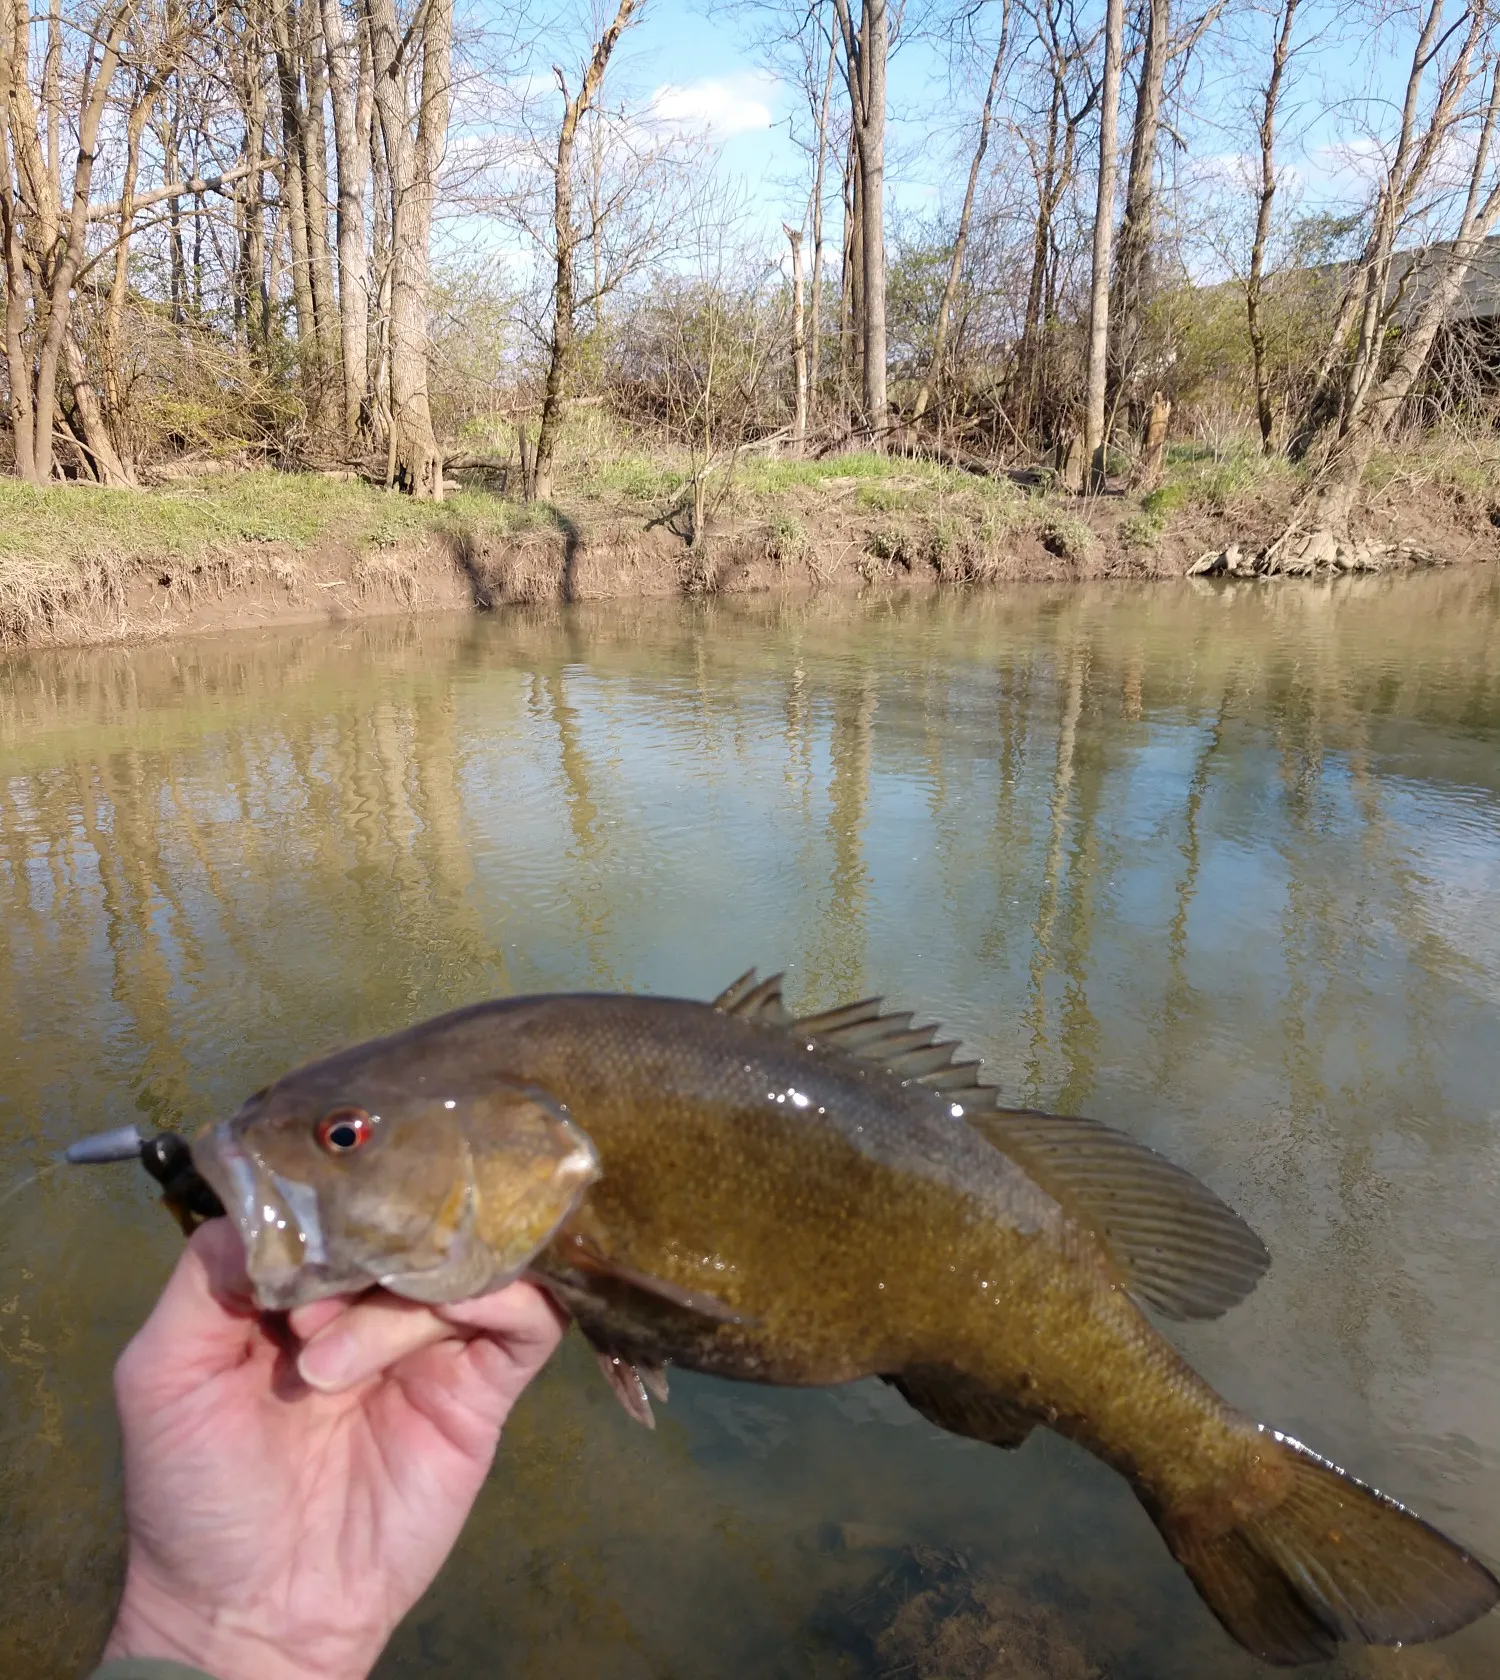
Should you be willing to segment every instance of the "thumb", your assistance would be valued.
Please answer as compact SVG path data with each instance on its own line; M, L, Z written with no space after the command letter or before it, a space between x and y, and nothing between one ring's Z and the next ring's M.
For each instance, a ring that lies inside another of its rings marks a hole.
M117 1366L116 1386L123 1407L135 1400L160 1404L190 1392L206 1380L243 1362L260 1332L260 1317L250 1297L242 1243L231 1221L222 1218L207 1221L192 1235L149 1318L126 1348Z

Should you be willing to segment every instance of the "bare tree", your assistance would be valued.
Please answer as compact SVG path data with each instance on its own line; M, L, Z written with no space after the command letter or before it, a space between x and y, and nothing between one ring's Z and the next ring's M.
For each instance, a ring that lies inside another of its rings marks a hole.
M366 346L369 328L369 274L364 202L369 172L374 92L369 27L363 16L355 19L351 30L337 0L321 0L323 37L333 113L337 169L337 232L343 441L354 450L369 436Z
M852 145L857 185L857 215L850 220L856 232L849 260L858 267L858 308L851 312L860 326L864 424L873 448L884 449L888 426L884 198L887 60L889 51L889 24L886 0L862 0L858 25L852 21L848 0L833 0L844 51L844 68L851 109Z
M911 419L914 425L921 421L927 410L934 384L940 376L969 237L980 172L989 143L995 98L1009 44L1009 2L1004 0L1000 35L981 111L979 127L952 249L946 281L938 309L931 357L914 402Z
M1428 0L1412 50L1397 133L1385 155L1363 253L1354 268L1295 448L1303 458L1320 457L1315 497L1302 520L1346 540L1353 500L1365 468L1416 383L1480 247L1500 215L1500 172L1494 168L1495 127L1500 105L1500 60L1492 47L1494 20L1483 0L1470 0L1453 23L1445 20L1445 0ZM1461 179L1464 194L1451 237L1398 257L1397 241L1416 213L1431 221L1435 208L1423 195L1443 200L1443 176L1464 152L1471 160Z
M443 470L429 405L426 353L430 234L439 170L446 142L450 103L453 0L423 0L406 33L399 33L393 0L365 0L374 78L374 100L387 162L391 205L389 265L388 360L390 403L390 457L394 481L417 498L442 498Z
M1263 310L1266 254L1277 187L1275 148L1277 115L1300 0L1280 0L1268 79L1263 92L1258 130L1259 152L1259 187L1256 216L1245 293L1256 407L1263 453L1272 454L1275 418L1270 397L1266 331Z
M550 501L554 491L554 465L558 434L566 403L569 368L576 332L574 267L579 236L573 209L575 146L579 121L597 100L609 61L622 33L639 13L643 0L619 0L613 20L596 42L576 93L570 96L564 72L554 65L554 73L565 101L553 173L553 234L555 269L551 339L542 408L529 489L531 497Z
M1117 168L1119 95L1123 37L1123 0L1107 0L1104 68L1101 91L1098 186L1093 238L1092 275L1089 321L1088 375L1085 402L1084 451L1092 488L1103 488L1107 463L1106 391L1111 257Z
M804 277L801 230L783 224L792 250L792 286L790 328L795 406L790 448L794 455L802 454L806 443L808 411L808 372L805 327Z

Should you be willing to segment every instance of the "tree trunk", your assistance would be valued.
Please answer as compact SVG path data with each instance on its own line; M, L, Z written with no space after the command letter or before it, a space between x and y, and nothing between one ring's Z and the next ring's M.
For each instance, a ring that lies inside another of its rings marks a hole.
M21 214L13 184L20 170L10 144L13 81L26 74L26 8L16 0L0 2L0 242L0 259L3 263L5 299L4 318L5 350L10 390L10 414L17 474L26 482L37 483L34 456L34 423L29 359L24 343L31 286L21 239Z
M316 311L312 285L307 223L307 194L305 160L302 149L305 127L301 106L301 90L290 13L293 0L272 0L272 20L281 116L281 199L286 211L293 302L299 357L310 418L316 409L319 378L317 366Z
M428 0L422 18L420 87L414 134L402 66L396 62L400 39L393 0L367 0L377 107L390 170L392 192L389 337L391 428L395 483L417 498L442 499L444 477L428 399L427 346L430 230L437 174L445 141L449 110L452 36L452 0Z
M789 452L797 456L803 455L806 440L808 403L807 380L808 375L804 312L804 279L801 231L784 224L784 229L790 242L792 257L792 291L790 333L795 395L794 418Z
M327 133L325 115L328 76L317 0L306 0L301 9L298 54L306 95L300 114L303 126L299 149L304 160L310 279L314 305L317 354L316 412L312 430L319 435L328 429L328 408L340 339L329 234L330 195L327 162Z
M1156 391L1151 400L1145 429L1143 451L1134 476L1134 487L1142 491L1149 492L1157 487L1162 479L1165 449L1172 406L1160 391Z
M369 325L368 265L365 231L364 196L369 170L373 92L367 29L358 24L353 39L346 35L339 0L321 0L324 40L333 113L338 182L337 219L340 349L343 444L356 452L368 441L367 380L367 341Z
M78 149L73 178L72 198L66 223L57 218L59 244L48 274L44 330L40 327L31 400L31 482L44 485L51 477L53 462L53 434L57 419L57 382L71 318L73 291L85 250L89 198L101 124L130 16L129 8L123 4L101 19L99 34L103 44L90 81L85 81L78 127ZM12 69L11 93L13 108L25 57L20 54ZM18 5L16 9L24 25L24 10ZM19 371L24 380L28 370L24 363ZM18 448L18 463L28 453ZM11 368L13 384L18 369Z
M1106 393L1110 274L1118 143L1118 114L1123 32L1123 0L1107 0L1104 71L1101 97L1098 187L1093 237L1088 374L1085 409L1084 450L1092 490L1103 490L1107 467Z
M886 65L888 49L888 25L886 0L864 0L861 15L862 55L867 55L867 100L863 120L858 128L861 187L864 300L864 403L872 448L883 453L887 440L887 348L883 204L886 110Z
M368 326L366 357L367 385L372 400L372 434L377 443L390 436L388 333L390 298L390 228L391 182L380 125L374 124L370 135L373 219L371 248L372 258L373 305Z
M1264 94L1259 132L1260 150L1260 182L1257 213L1246 286L1247 325L1251 345L1256 404L1263 454L1273 454L1274 416L1270 396L1267 363L1267 342L1262 310L1265 258L1277 185L1275 170L1275 125L1281 88L1290 47L1290 37L1300 0L1285 0L1273 53L1270 74Z
M840 400L843 424L847 428L852 422L854 406L853 387L863 379L855 374L862 368L863 298L861 211L862 200L856 142L851 134L844 164L843 187L843 239L841 259L839 336Z
M1170 34L1170 0L1147 0L1147 17L1138 82L1124 208L1114 259L1114 301L1111 311L1110 377L1112 406L1127 387L1139 361L1143 310L1149 285L1154 227L1156 153Z
M614 18L595 45L577 94L570 98L561 71L555 71L565 102L554 167L553 225L555 256L553 323L541 417L535 449L530 495L537 500L551 500L554 490L554 464L557 440L565 410L567 381L576 332L573 265L578 234L572 208L574 152L579 121L597 97L612 51L644 0L620 0Z
M831 38L822 96L817 116L817 150L811 204L812 268L809 291L809 312L808 381L809 409L815 420L820 388L822 363L822 281L824 257L823 224L823 206L827 152L828 121L836 56L834 42Z

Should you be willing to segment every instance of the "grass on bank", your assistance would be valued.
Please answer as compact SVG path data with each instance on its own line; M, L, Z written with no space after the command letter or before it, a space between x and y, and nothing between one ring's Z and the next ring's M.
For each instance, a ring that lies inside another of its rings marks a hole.
M529 506L496 491L499 475L463 475L466 485L437 505L416 503L361 480L264 470L204 476L134 493L61 485L40 491L0 478L0 643L57 638L58 627L93 616L121 620L132 577L148 571L186 596L273 584L306 593L335 552L340 576L357 589L412 590L422 546L430 538L482 547L540 540L560 543L564 528L617 543L670 522L690 490L692 461L671 457L596 410L582 410L563 438L555 506ZM1243 437L1216 446L1189 442L1169 446L1162 484L1148 493L1130 490L1095 502L999 475L984 477L928 461L863 452L807 460L747 455L712 479L709 551L751 553L801 581L831 581L842 570L869 577L901 570L959 583L1023 575L1084 575L1181 569L1163 548L1175 530L1223 526L1228 540L1255 506L1289 505L1300 481L1297 470ZM1370 470L1370 495L1390 498L1416 480L1491 507L1500 506L1500 454L1491 446L1434 442L1378 455ZM684 573L683 587L713 587L711 563L704 578Z

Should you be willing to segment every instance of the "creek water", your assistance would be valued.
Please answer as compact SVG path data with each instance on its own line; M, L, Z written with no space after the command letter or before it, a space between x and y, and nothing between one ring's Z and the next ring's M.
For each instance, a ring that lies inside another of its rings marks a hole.
M1330 585L1019 588L975 596L632 605L406 620L14 658L0 666L0 1193L77 1135L124 1123L194 1128L297 1060L485 995L545 988L627 988L707 998L750 964L787 970L789 1001L815 1008L879 990L961 1034L1012 1099L1116 1121L1205 1177L1264 1234L1275 1265L1253 1298L1221 1321L1171 1334L1229 1397L1388 1490L1494 1560L1500 1540L1500 579L1478 569ZM878 1384L795 1393L678 1376L653 1436L629 1422L573 1339L521 1404L459 1551L382 1661L381 1676L991 1676L1185 1680L1267 1674L1218 1633L1121 1481L1053 1436L1009 1454L942 1436ZM46 1172L0 1209L0 1675L75 1675L98 1650L120 1574L118 1454L108 1387L112 1360L153 1299L181 1241L138 1168ZM1484 1678L1500 1672L1500 1616L1439 1647L1344 1658L1338 1674Z

